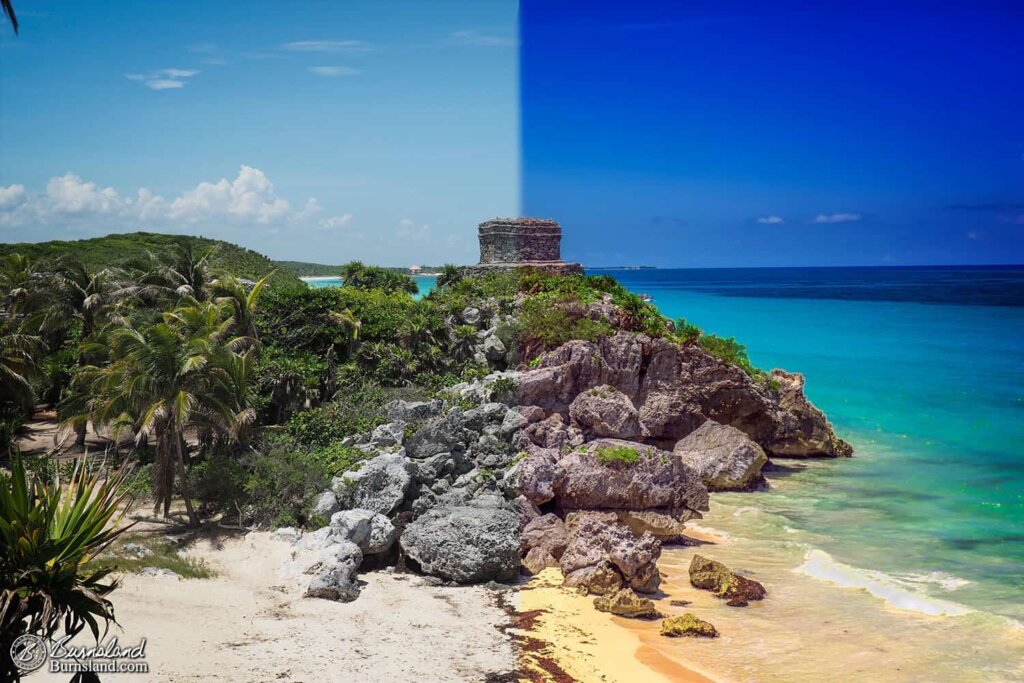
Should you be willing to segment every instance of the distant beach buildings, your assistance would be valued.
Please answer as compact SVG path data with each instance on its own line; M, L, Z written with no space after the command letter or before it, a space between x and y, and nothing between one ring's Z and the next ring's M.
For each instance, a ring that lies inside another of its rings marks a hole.
M423 270L421 266L416 264L409 266L408 270L410 274L414 276L420 274Z

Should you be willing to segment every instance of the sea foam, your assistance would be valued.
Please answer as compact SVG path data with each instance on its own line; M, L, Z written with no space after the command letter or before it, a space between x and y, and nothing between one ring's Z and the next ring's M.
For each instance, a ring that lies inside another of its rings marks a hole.
M879 571L862 569L837 561L827 553L819 549L811 549L806 553L804 561L795 571L802 574L843 587L861 589L882 600L891 607L936 616L958 616L974 612L968 607L952 602L930 597L902 584L900 580ZM924 583L919 579L916 583ZM921 577L929 575L917 575Z

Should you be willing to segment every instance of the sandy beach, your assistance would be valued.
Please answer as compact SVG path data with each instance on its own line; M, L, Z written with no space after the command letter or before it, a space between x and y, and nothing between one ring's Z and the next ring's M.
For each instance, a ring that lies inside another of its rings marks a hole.
M681 681L689 683L706 683L723 679L713 677L688 657L681 654L680 640L665 638L659 634L661 621L625 619L598 611L593 606L594 596L583 596L570 589L562 589L562 573L555 567L535 575L517 594L523 636L527 641L520 645L520 664L523 670L536 676L531 680L558 680L555 670L559 670L572 680L614 683ZM657 598L658 609L668 616L680 615L694 610L701 617L700 607L716 601L706 593L672 581ZM711 544L723 540L709 532L687 532L694 540ZM707 650L714 643L703 639L684 639L688 647ZM676 598L694 601L694 607L670 606L670 600Z
M498 629L509 619L497 603L498 593L483 587L447 587L430 585L418 576L385 572L366 572L359 578L366 583L359 598L351 604L304 598L279 571L291 555L291 545L269 533L259 532L225 540L222 544L200 540L188 554L202 558L219 573L215 578L182 580L174 577L128 575L113 597L121 629L112 631L122 645L135 644L145 636L150 674L103 675L104 680L161 681L301 681L334 680L367 681L478 681L509 672L515 667L511 640ZM39 672L28 680L66 682L69 676ZM84 644L92 639L80 636L77 642Z

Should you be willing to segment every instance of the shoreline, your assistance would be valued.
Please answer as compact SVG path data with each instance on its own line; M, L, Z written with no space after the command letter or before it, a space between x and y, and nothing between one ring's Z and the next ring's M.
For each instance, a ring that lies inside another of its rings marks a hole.
M670 639L660 635L661 619L645 620L623 618L599 611L593 605L594 596L583 596L573 590L562 588L562 575L558 568L548 568L531 578L517 593L519 613L526 623L522 636L535 642L530 646L519 646L519 665L523 671L540 675L536 680L557 680L543 664L545 660L575 680L585 681L600 680L610 683L631 683L642 680L646 682L723 683L726 679L713 675L691 657L680 655L676 646L682 641L699 648L711 642L700 638ZM658 608L667 616L675 616L697 609L698 601L717 601L703 591L674 588L670 591L664 588L655 599ZM704 544L714 545L724 540L710 531L687 529L687 536ZM670 606L670 600L677 597L694 601L694 605L683 607Z

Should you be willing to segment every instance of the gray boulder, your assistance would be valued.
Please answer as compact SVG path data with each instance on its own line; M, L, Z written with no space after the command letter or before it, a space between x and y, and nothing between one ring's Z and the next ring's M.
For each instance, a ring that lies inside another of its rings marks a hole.
M438 400L419 402L411 402L396 400L385 406L388 419L392 421L413 422L421 422L437 415L442 411L443 403Z
M356 544L345 541L337 541L318 550L317 556L303 573L311 576L305 591L305 596L347 602L351 602L359 596L359 587L356 581L357 570L363 559L362 552Z
M503 360L507 352L506 346L496 334L492 334L485 338L483 344L483 352L488 361L495 362Z
M736 428L709 420L695 431L677 443L673 452L697 472L704 484L711 490L747 490L761 482L761 469L768 459L763 449L743 432Z
M518 572L519 560L517 530L519 517L513 512L500 508L462 505L453 507L435 507L408 525L400 538L401 548L408 557L415 561L424 573L460 583L474 583L492 580L505 581L514 579Z
M343 508L360 508L387 515L391 513L401 505L412 482L413 474L413 465L402 453L381 455L365 462L359 470L347 472L333 481L332 490Z
M637 411L629 397L612 386L601 385L580 393L573 401L568 411L574 423L581 427L586 435L632 440L640 439L644 434Z
M377 446L387 448L401 446L404 439L405 422L396 421L377 426L371 433L370 442Z
M341 508L334 491L328 490L321 493L313 507L312 511L314 515L329 518Z
M604 594L616 591L623 586L628 586L638 592L651 593L657 591L660 581L657 563L661 553L661 544L648 532L637 538L625 525L609 522L599 515L582 515L570 533L568 544L560 559L565 585L573 587L585 586L591 593Z
M672 454L655 448L626 441L599 439L560 459L557 464L564 475L552 485L559 508L570 510L635 510L662 509L680 512L688 511L696 512L708 510L708 493L695 471ZM524 490L530 490L534 484L523 483Z
M330 524L331 532L329 538L356 544L364 554L375 554L387 551L397 538L398 532L388 518L381 514L363 509L357 509L337 512L331 518Z

